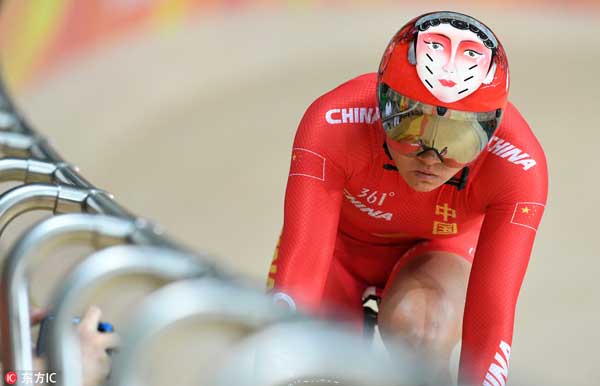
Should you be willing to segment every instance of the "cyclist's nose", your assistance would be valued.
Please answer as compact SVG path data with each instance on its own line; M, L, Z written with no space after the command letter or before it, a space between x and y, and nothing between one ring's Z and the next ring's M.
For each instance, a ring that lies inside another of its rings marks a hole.
M427 165L433 165L442 162L433 149L424 152L419 155L418 158L420 161Z

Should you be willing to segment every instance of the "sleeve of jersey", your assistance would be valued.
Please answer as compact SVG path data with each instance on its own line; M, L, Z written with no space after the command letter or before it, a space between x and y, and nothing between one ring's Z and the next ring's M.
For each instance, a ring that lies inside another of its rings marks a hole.
M498 188L498 183L490 183L490 190L499 190L487 208L468 285L464 317L462 345L459 374L459 384L464 385L502 386L506 384L512 340L515 310L520 289L527 268L537 229L542 217L546 201L547 191L547 171L543 154L539 154L536 170L524 171L510 164L494 175L495 181L501 181L505 188Z
M304 311L314 312L319 308L333 253L337 232L345 176L342 165L345 156L342 150L345 142L334 128L326 123L325 114L317 101L306 112L298 128L292 150L290 171L286 190L284 212L284 225L279 243L270 272L269 285L277 296L283 296L288 303L292 302Z

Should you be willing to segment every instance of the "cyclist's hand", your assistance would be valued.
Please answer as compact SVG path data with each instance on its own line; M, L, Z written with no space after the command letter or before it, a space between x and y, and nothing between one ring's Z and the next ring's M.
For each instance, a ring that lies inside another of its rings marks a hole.
M101 310L96 306L92 306L86 311L77 328L81 348L83 372L84 382L84 386L95 386L103 383L106 379L110 371L111 360L107 352L110 349L114 349L118 346L119 340L118 336L114 333L102 333L97 330L101 315Z

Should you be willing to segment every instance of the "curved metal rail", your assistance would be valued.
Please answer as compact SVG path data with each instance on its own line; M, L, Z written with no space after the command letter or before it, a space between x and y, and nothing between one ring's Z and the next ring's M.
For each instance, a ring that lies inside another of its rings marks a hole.
M165 287L149 296L124 329L122 336L123 341L118 360L114 362L112 375L109 381L109 386L142 386L135 370L136 359L145 350L147 342L170 326L179 321L192 317L196 320L226 320L247 329L258 330L274 323L292 319L297 320L303 318L275 305L269 297L262 293L211 278L181 281ZM64 384L68 386L74 386L74 383ZM263 386L258 383L253 386Z
M48 210L55 214L80 212L110 215L130 223L111 230L102 227L108 221L113 221L116 226L117 219L101 221L95 228L89 224L89 232L96 233L99 238L106 236L105 240L95 240L101 245L110 245L117 242L119 232L131 232L129 241L142 244L152 244L181 251L188 250L163 235L155 226L131 213L116 202L110 194L97 188L84 178L76 167L66 162L54 149L46 138L35 131L16 107L7 91L1 71L0 72L0 164L0 182L11 181L22 181L25 185L16 187L0 195L0 237L8 224L22 213L34 210ZM7 307L0 307L0 321L4 339L3 350L4 368L26 370L31 368L30 337L28 333L28 305L25 287L27 283L26 274L27 258L21 258L37 248L32 246L24 247L29 242L40 242L39 250L49 249L55 243L71 242L78 237L75 223L68 225L68 220L42 223L31 236L24 239L23 243L13 249L9 263L4 267L2 287L4 291L0 300ZM52 224L57 225L57 234L47 228ZM80 220L81 232L85 233L85 220ZM43 230L51 232L45 236L40 235ZM4 2L0 0L0 11Z
M48 183L53 181L53 177L55 172L60 166L47 162L30 159L10 158L2 158L0 161L0 182L15 181L21 181L27 184L34 182L44 182Z
M81 292L98 282L133 273L171 280L199 277L214 274L212 267L195 259L191 255L168 249L151 246L116 246L96 252L79 265L73 273L65 280L64 285L57 291L54 302L55 308L55 321L52 325L50 332L50 340L48 360L50 370L60 374L62 386L80 386L82 382L82 372L80 364L80 353L78 340L74 333L71 322L73 311ZM172 314L181 308L181 299L171 297L168 301L167 314Z
M9 252L4 263L0 288L0 308L4 310L0 315L0 327L3 338L2 345L2 362L6 368L25 370L32 370L32 362L29 309L28 293L29 283L27 272L34 257L48 255L66 245L85 244L97 249L124 243L145 244L156 244L162 235L149 223L141 220L137 222L105 215L77 214L68 214L61 216L52 217L37 224L16 242Z
M20 186L12 189L0 195L0 237L7 225L19 215L29 211L38 210L49 210L55 213L67 213L71 212L84 211L85 207L85 202L88 198L91 192L89 190L80 188L36 183Z

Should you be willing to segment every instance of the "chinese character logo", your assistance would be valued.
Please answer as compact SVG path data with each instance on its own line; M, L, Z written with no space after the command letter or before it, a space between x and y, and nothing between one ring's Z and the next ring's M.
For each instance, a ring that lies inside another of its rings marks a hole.
M454 219L457 217L456 210L449 207L447 203L444 203L444 205L436 205L435 212L435 216L442 216L443 221L434 221L432 233L435 235L449 235L458 233L458 228L457 223L452 222L448 222L450 218Z

